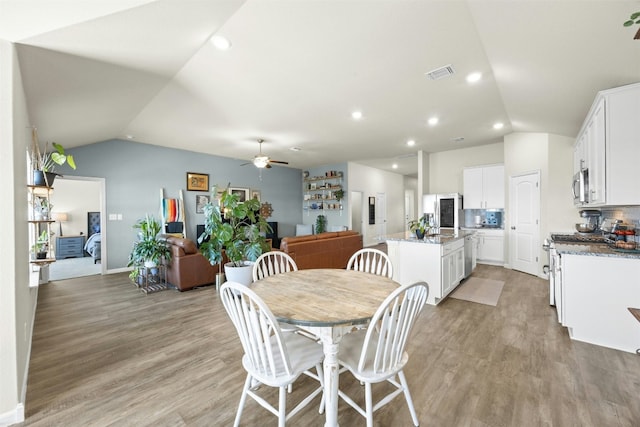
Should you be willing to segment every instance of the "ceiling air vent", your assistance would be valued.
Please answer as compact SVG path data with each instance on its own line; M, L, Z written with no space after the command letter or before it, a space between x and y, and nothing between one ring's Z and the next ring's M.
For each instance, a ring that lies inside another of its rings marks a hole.
M436 80L444 78L452 75L456 72L451 64L444 66L430 71L425 74L432 80Z

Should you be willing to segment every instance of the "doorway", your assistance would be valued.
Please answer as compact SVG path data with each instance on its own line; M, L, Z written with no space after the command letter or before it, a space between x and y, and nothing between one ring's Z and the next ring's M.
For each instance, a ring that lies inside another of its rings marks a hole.
M537 276L539 270L540 236L540 189L539 185L541 172L537 171L510 177L509 188L509 197L510 223L511 224L509 246L511 264L513 269Z
M106 245L104 236L106 235L104 214L105 208L105 180L101 178L68 176L56 178L55 189L51 196L52 210L55 218L63 218L52 225L53 244L56 249L56 262L49 265L49 280L60 280L106 273L106 251L102 251L101 261L94 260L86 251L85 246L89 232L89 216L94 217L95 211L100 213L100 226L92 225L92 233L98 232L102 241L94 244ZM93 238L91 243L99 239Z

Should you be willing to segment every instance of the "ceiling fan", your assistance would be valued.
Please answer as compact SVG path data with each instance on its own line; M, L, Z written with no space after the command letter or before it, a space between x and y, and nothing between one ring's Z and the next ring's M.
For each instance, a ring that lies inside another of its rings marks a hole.
M263 154L261 150L264 139L258 139L259 147L259 154L255 156L251 162L245 163L241 165L251 164L251 163L255 166L260 169L265 168L272 168L271 163L288 164L288 162L284 161L273 160L268 156Z

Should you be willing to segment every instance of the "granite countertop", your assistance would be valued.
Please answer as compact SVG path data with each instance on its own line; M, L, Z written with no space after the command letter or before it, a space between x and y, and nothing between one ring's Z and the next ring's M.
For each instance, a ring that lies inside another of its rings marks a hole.
M566 254L592 256L598 256L624 258L640 259L640 250L635 250L633 251L629 250L615 249L611 247L606 243L578 243L572 242L570 243L555 243L555 248L559 254Z
M403 232L387 235L380 239L386 241L402 241L415 243L432 244L446 244L460 239L464 239L466 236L474 234L476 231L458 230L455 232L452 230L444 230L438 234L425 236L425 239L417 239L413 233L409 232Z

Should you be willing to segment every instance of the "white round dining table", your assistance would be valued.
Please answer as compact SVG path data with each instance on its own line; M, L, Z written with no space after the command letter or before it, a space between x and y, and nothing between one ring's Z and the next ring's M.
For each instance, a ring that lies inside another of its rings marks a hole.
M338 358L340 341L343 335L351 331L354 326L367 324L386 297L400 285L387 277L352 270L334 269L308 269L274 275L252 283L251 288L267 305L278 321L294 325L315 335L321 340L325 356L323 364L324 372L325 426L331 427L337 426L339 367Z

